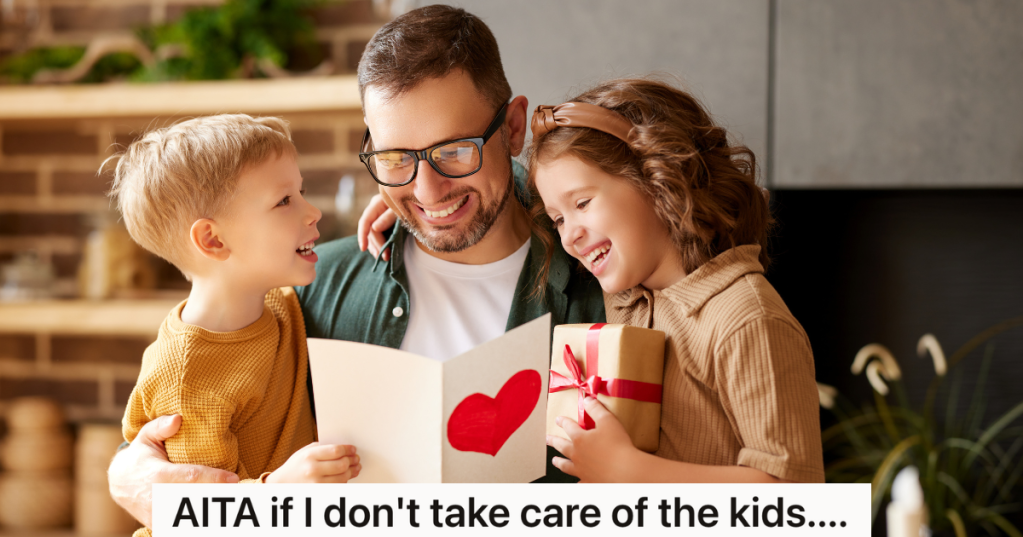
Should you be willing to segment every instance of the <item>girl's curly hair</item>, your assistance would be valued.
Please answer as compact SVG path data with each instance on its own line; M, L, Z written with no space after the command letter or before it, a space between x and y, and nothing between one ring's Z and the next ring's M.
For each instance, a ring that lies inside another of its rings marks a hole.
M545 288L556 236L535 185L535 171L539 165L569 154L594 164L607 173L627 180L649 199L656 214L666 225L687 274L726 250L740 245L757 244L761 246L759 260L766 270L769 263L767 250L768 234L773 224L766 193L756 183L757 168L754 154L746 146L730 144L726 130L715 124L709 114L692 95L661 82L649 79L617 79L603 83L569 100L598 105L620 113L635 126L628 144L609 134L589 128L558 127L534 140L530 149L528 186L531 194L531 213L534 229L546 246L547 256L540 278L538 292Z

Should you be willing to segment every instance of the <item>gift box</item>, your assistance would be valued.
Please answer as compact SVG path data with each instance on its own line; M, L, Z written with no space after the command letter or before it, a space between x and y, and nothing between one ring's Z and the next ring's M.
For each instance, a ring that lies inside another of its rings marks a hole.
M594 396L619 419L637 448L649 452L657 451L659 437L665 337L663 332L626 325L597 323L559 325L554 329L546 427L547 435L568 438L564 431L555 421L557 416L565 416L577 421L585 429L592 429L592 419L584 412L583 399L586 395Z

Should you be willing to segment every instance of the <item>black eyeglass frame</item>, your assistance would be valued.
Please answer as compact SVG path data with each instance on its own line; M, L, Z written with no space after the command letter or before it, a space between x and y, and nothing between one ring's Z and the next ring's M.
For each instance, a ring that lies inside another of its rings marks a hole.
M456 139L443 142L422 150L400 149L390 149L359 153L359 159L366 167L375 181L381 185L391 187L398 187L410 184L416 178L420 160L426 160L436 172L447 178L462 178L470 176L476 173L483 167L483 147L492 136L504 124L508 103L505 103L501 108L482 136L478 137ZM466 174L456 175L445 173L433 160L430 153L437 148L457 142L471 142L476 146L479 153L479 164L475 170ZM391 152L402 152L412 156L414 160L414 169L412 175L405 183L386 183L377 178L370 165L369 160L373 155ZM365 149L370 138L370 131L367 126L360 147Z

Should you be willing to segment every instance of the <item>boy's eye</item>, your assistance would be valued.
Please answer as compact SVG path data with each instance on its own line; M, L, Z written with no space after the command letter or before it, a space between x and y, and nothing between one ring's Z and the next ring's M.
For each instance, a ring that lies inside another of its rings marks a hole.
M290 204L290 195L283 197L283 199L276 205L279 206L286 206Z

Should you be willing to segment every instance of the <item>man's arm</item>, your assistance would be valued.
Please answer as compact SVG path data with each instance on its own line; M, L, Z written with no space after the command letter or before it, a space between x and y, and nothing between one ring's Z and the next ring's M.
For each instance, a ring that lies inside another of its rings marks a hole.
M108 470L108 480L110 493L114 501L147 527L152 526L152 484L157 483L238 483L238 476L232 472L198 465L176 464L169 462L163 441L176 434L181 424L181 416L160 416L143 426L134 440L128 447L118 452L112 461Z

